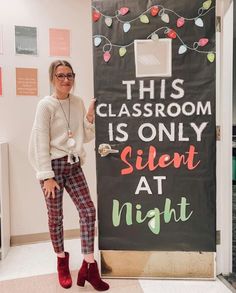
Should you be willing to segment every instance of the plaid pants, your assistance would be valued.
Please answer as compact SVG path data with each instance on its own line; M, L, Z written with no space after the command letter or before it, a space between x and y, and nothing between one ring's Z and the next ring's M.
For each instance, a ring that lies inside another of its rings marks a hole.
M57 254L64 251L63 215L63 209L62 205L63 199L63 192L65 188L75 205L78 211L80 219L80 226L81 248L82 253L85 254L93 253L94 249L94 237L96 214L95 208L90 196L88 186L79 162L73 164L67 163L67 156L59 159L52 160L52 168L55 173L55 179L60 187L60 191L55 187L55 198L50 197L50 198L45 197L48 213L48 222L50 235L54 250ZM41 189L43 186L43 181L40 181Z

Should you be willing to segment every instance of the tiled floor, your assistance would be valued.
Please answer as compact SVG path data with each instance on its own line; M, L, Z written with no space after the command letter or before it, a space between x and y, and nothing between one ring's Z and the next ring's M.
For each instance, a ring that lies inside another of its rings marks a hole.
M81 263L82 259L80 252L80 243L79 239L65 241L65 249L70 252L70 266L74 283L72 287L66 291L58 285L56 271L56 259L51 247L50 243L44 243L12 247L4 260L0 262L0 293L48 293L71 292L95 292L89 284L86 284L85 288L76 287L76 278L77 270ZM232 291L217 278L216 281L204 281L182 280L141 280L119 279L108 279L111 288L108 292L117 293L160 293L217 293L229 293Z

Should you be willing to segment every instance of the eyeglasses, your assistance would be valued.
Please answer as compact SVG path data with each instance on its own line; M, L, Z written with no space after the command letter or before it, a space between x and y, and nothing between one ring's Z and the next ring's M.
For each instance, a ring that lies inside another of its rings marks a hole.
M70 73L66 74L60 73L59 74L55 74L55 75L59 81L64 81L66 77L69 81L73 81L75 77L75 73Z

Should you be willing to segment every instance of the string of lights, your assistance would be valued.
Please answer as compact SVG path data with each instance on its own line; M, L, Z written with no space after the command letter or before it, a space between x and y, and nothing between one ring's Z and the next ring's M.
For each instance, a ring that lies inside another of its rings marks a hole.
M109 16L104 14L98 10L93 5L93 21L96 22L103 16L105 19L105 24L109 27L113 26L112 25L114 17L119 22L123 23L123 30L126 34L129 30L130 32L131 23L139 19L142 23L147 24L149 23L149 17L147 15L148 12L153 17L160 16L163 22L168 23L170 22L170 18L169 14L173 14L178 17L176 24L177 28L183 27L186 21L194 21L196 26L203 27L204 25L202 18L205 15L215 8L215 6L211 7L212 0L206 0L198 10L198 14L196 17L188 18L182 16L177 13L176 12L161 5L155 5L150 7L139 15L133 19L124 21L119 18L125 15L131 10L127 7L121 7L113 16ZM166 27L168 26L164 26L157 29L148 35L146 39L151 39L158 42L159 38L158 32L163 31L166 37L173 39L178 39L181 44L178 50L178 54L182 55L188 51L188 50L197 52L202 54L206 54L207 58L209 62L214 62L215 58L215 52L213 51L199 50L199 47L204 47L209 43L209 39L204 37L194 42L191 46L185 43L178 33L172 28ZM103 58L106 63L111 59L111 51L113 47L118 47L120 57L124 57L127 52L127 48L133 45L134 41L130 43L125 45L115 44L110 41L106 36L102 35L94 35L93 37L95 46L99 47L103 40L105 43L103 46Z
M216 7L215 6L211 7L212 0L206 0L203 4L198 10L198 14L192 18L188 18L180 15L173 10L167 8L162 5L155 5L150 7L144 11L138 16L128 21L127 20L123 21L120 17L125 15L131 10L127 7L121 7L119 10L115 11L115 15L106 15L93 6L91 7L94 9L93 14L93 21L96 22L101 18L101 16L105 18L105 24L109 27L111 27L114 19L123 24L123 30L127 33L131 27L131 23L139 19L142 23L146 23L146 24L150 22L148 12L153 17L160 16L162 21L166 23L170 23L170 14L173 14L178 17L176 24L177 24L177 27L181 27L185 25L185 21L194 21L196 26L203 27L204 25L202 18L204 16Z

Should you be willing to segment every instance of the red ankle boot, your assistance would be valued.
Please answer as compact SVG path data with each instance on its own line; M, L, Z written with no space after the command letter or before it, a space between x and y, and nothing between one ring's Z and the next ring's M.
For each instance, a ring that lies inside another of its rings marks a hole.
M65 258L57 257L57 264L58 276L60 285L64 288L69 288L72 286L72 282L71 275L69 269L69 253L67 252L65 252Z
M93 263L88 263L84 260L78 274L77 283L78 286L84 286L86 280L98 291L105 291L109 289L109 285L105 282L101 280L98 269L97 263L96 261Z

